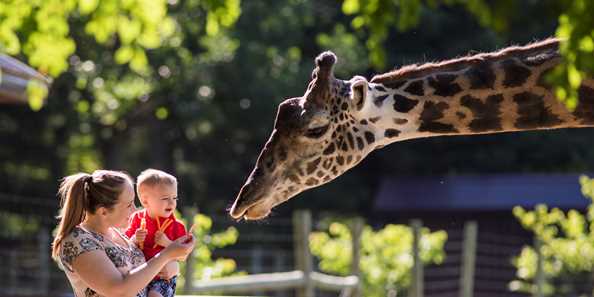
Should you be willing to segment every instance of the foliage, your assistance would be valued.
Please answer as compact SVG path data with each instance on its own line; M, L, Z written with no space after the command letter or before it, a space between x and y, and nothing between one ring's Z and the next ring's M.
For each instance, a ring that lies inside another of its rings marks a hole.
M361 235L361 249L360 268L362 275L363 296L385 296L389 290L403 290L410 286L413 263L412 247L413 237L411 227L391 224L378 231L374 231L370 226L365 226ZM323 271L344 276L349 274L352 260L352 239L350 230L346 224L335 222L330 224L328 231L315 232L310 235L309 244L312 252L319 260L319 268ZM443 247L447 238L447 233L443 231L430 232L426 227L421 230L420 249L420 256L423 263L427 264L431 263L436 264L442 263L445 257Z
M540 249L543 259L543 272L546 280L542 291L547 295L570 295L578 293L575 284L555 285L555 281L566 280L575 281L581 279L589 279L594 266L594 180L582 175L580 181L582 192L590 201L586 216L575 210L570 210L566 213L557 208L550 209L545 205L538 205L533 211L528 211L518 206L514 208L513 212L524 228L534 233L536 238L541 242ZM533 247L525 246L518 257L514 258L513 262L517 269L517 279L510 284L511 290L531 293L535 293L535 287L537 264L537 250Z
M38 218L28 218L24 216L17 214L5 211L0 211L0 225L4 227L2 229L0 232L0 236L5 237L15 237L30 236L36 234L39 228L40 223Z
M185 222L186 227L190 228L193 223L194 225L193 233L196 240L196 244L191 258L188 258L180 267L181 274L178 288L182 289L185 280L188 276L184 275L185 267L188 263L192 263L193 267L193 275L191 276L194 282L205 281L216 278L235 275L242 275L246 272L236 271L236 264L233 259L221 258L212 259L212 254L215 249L222 248L232 245L236 243L239 235L237 229L233 227L228 227L225 231L213 233L212 228L212 219L206 215L200 214L196 214L193 218L192 223Z

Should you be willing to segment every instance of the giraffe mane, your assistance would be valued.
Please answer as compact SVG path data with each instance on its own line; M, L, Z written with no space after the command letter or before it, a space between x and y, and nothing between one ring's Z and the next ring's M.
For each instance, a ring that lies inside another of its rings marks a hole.
M376 75L371 79L371 83L379 83L383 84L426 76L435 71L444 72L454 72L473 65L479 64L486 61L496 61L504 59L511 56L517 56L521 57L528 56L535 53L550 50L556 52L559 45L559 39L555 38L549 38L542 41L536 42L523 46L512 46L502 49L498 52L482 53L434 63L417 64L407 65L393 71L384 74Z

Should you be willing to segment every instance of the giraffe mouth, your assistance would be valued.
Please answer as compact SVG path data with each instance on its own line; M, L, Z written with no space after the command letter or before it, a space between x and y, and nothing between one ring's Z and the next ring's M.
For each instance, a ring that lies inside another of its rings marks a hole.
M240 205L237 200L229 211L229 213L234 219L239 220L243 219L246 220L259 220L267 217L270 213L273 206L267 200L263 198L253 200L253 202L248 204Z

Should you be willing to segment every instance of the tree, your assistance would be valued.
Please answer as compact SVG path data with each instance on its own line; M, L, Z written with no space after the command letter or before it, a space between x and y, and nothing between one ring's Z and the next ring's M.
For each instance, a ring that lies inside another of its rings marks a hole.
M413 236L411 228L407 226L390 224L375 232L369 225L364 227L361 237L361 250L360 267L362 279L363 296L378 297L387 296L389 291L395 291L399 292L407 289L411 283L411 272L413 265L412 245L413 241ZM349 275L352 259L352 237L347 225L339 222L332 222L329 226L328 231L314 232L309 236L309 244L312 254L319 259L319 269L325 272L344 276ZM444 231L431 232L426 228L422 228L419 246L420 250L420 258L424 264L441 264L446 256L443 248L448 234Z
M524 228L534 233L535 237L540 243L540 252L533 247L524 247L519 256L515 257L513 262L517 269L516 275L518 279L509 284L512 290L529 293L534 293L536 289L536 280L538 253L542 255L543 262L542 266L545 279L543 291L546 295L561 296L573 296L577 294L590 293L584 291L583 285L590 283L594 266L594 180L582 175L580 182L584 196L591 201L586 216L577 210L571 210L564 212L557 208L550 209L545 205L538 205L533 211L528 211L520 207L515 207L513 212Z

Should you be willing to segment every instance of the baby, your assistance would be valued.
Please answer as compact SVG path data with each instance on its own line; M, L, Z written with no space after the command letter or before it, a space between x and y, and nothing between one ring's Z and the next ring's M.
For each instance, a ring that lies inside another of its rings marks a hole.
M133 240L144 253L146 260L149 260L166 247L174 240L186 234L186 229L182 222L178 221L174 215L177 203L177 181L175 177L162 171L153 169L147 169L140 174L137 179L137 191L141 204L145 208L134 213L130 219L128 227L125 234ZM157 277L148 285L148 297L173 297L175 294L176 282L176 275L168 280ZM171 268L171 263L166 266Z

